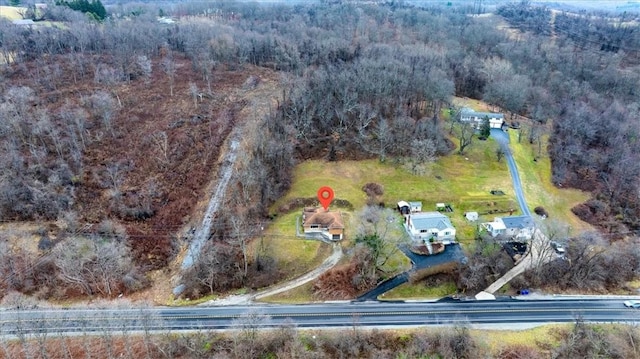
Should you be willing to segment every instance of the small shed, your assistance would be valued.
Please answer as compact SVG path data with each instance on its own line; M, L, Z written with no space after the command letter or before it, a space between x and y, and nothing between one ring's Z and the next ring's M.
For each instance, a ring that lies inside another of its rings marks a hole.
M478 220L478 212L467 212L464 214L466 219L471 222L474 222Z
M410 208L411 213L422 212L422 202L418 202L414 201L415 202L409 202Z
M404 215L406 215L410 213L411 212L411 208L409 203L405 201L400 201L397 203L397 207L400 213Z

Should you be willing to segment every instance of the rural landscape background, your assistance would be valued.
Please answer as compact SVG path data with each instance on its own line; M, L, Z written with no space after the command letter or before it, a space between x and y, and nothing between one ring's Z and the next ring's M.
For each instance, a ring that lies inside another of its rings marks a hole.
M441 202L452 205L451 219L465 260L424 271L379 299L432 299L448 296L473 296L515 266L506 250L462 215L469 210L481 213L481 221L519 212L503 149L493 137L481 136L459 119L462 108L505 113L511 153L517 164L527 202L545 236L566 246L566 255L535 266L500 289L499 295L518 295L523 288L543 294L637 295L640 287L638 233L640 229L640 108L638 100L640 69L638 15L632 2L601 2L604 7L581 10L579 2L421 1L173 2L135 3L74 0L43 4L10 0L0 10L0 307L11 309L87 306L191 305L259 292L308 273L339 254L339 258L314 279L294 289L262 298L265 302L290 303L354 299L412 266L400 248L410 245L395 206L399 200L421 201L429 210ZM1 357L89 357L89 348L102 348L104 356L191 357L431 357L640 357L635 345L640 334L635 327L594 325L577 320L576 325L543 327L514 335L500 332L497 336L521 338L501 342L465 327L405 332L350 331L349 335L315 334L288 328L264 334L245 332L240 340L215 332L182 337L141 336L129 342L124 335L113 337L113 352L103 337L33 341L2 340ZM338 244L298 238L298 223L303 207L317 205L316 190L328 184L337 194L330 208L345 214L345 239ZM201 243L191 264L184 264L193 243Z

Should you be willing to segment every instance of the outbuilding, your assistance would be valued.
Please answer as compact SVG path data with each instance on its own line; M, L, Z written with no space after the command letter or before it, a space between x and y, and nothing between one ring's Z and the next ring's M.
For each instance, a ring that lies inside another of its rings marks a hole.
M471 222L474 222L478 220L479 216L478 212L467 212L464 214L466 219Z

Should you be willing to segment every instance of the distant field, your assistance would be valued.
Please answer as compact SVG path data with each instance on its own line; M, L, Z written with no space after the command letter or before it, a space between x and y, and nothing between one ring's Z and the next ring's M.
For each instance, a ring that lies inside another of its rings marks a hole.
M4 17L9 19L12 20L18 20L23 18L21 14L22 13L24 13L27 9L24 7L16 7L4 6L0 6L0 17Z

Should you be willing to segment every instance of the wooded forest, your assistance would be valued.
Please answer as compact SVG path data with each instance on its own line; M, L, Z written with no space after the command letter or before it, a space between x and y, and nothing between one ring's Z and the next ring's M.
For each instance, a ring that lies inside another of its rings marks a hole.
M456 113L451 100L454 95L482 100L507 113L532 119L521 129L531 143L548 137L554 185L590 191L592 199L572 209L576 215L600 229L608 242L635 236L640 228L640 166L638 85L640 78L640 34L636 19L629 14L613 18L599 14L558 13L523 2L506 5L490 16L475 16L465 7L415 7L398 1L387 4L344 2L288 5L216 1L201 3L178 3L162 9L150 4L107 6L108 17L102 22L64 6L49 5L42 15L51 25L20 26L0 18L0 146L0 221L4 224L26 221L53 223L37 229L40 241L36 252L9 245L9 234L0 236L0 297L11 290L46 298L101 295L110 297L139 290L148 285L147 271L165 268L188 238L184 230L198 216L194 212L231 130L247 121L239 114L252 105L230 94L269 79L276 83L277 103L243 139L250 147L244 152L239 171L233 176L227 209L218 219L202 257L216 263L217 273L207 272L208 265L197 266L185 276L194 296L243 286L260 287L282 278L268 258L250 262L244 252L246 242L269 217L269 207L289 189L294 164L307 159L337 160L375 158L381 161L407 161L451 154L454 149L441 116L445 110ZM157 21L159 13L176 18L171 24ZM496 26L499 20L509 25L507 29Z

